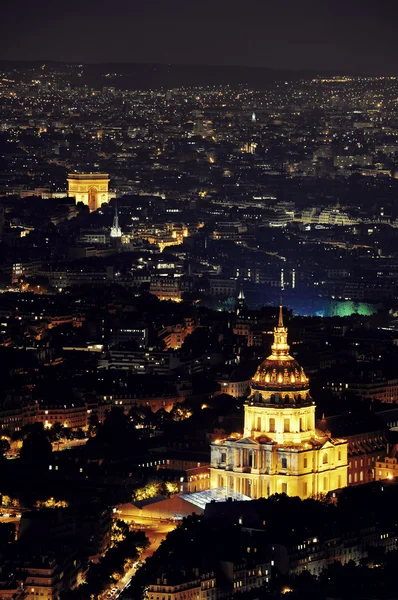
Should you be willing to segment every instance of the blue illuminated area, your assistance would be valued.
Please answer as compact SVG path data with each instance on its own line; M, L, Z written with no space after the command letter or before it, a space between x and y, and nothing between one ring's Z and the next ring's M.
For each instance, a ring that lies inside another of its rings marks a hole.
M363 316L370 316L383 308L383 303L378 303L360 302L349 299L337 299L319 296L308 291L294 293L290 291L284 291L283 296L285 306L292 310L295 315L302 316L333 317L345 317L357 314ZM260 293L259 291L246 293L246 300L251 309L259 309L263 306L274 306L279 302L280 290L267 290L267 292Z
M212 501L219 502L224 502L230 499L238 501L250 501L251 498L236 491L228 488L225 486L223 487L215 488L189 494L186 494L179 496L183 499L193 504L198 508L205 509L206 505Z

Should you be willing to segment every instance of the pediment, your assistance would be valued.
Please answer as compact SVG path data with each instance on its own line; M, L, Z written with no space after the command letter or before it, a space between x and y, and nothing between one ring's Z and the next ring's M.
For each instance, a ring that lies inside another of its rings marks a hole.
M238 445L247 445L256 446L256 447L260 445L257 441L250 437L245 437L247 438L242 438L238 440L236 440L235 444Z
M324 443L320 442L321 443L321 447L324 449L330 448L334 448L335 446L335 444L329 439L331 438L326 438L325 442Z

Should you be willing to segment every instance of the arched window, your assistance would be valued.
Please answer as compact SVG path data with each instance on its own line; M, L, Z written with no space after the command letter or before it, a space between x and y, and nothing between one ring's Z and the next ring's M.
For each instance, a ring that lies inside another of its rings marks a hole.
M328 454L325 452L323 455L322 463L325 464L329 463L328 462Z

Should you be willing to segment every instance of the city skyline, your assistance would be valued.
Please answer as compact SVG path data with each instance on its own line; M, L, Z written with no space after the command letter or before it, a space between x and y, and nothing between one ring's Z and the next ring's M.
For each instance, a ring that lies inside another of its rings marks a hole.
M393 598L396 591L398 464L398 76L379 74L394 69L395 46L386 10L377 16L369 2L344 6L303 2L268 6L257 3L181 3L74 2L61 6L42 0L33 5L17 0L10 7L1 54L30 60L0 62L0 600L260 600L349 598ZM91 60L156 60L162 63L82 63Z

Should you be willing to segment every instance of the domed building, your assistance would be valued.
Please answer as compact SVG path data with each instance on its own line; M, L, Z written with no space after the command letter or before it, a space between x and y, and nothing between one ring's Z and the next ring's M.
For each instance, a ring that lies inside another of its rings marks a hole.
M271 353L258 368L250 383L251 394L245 405L244 414L244 431L242 437L215 441L211 444L210 488L224 487L235 492L254 498L267 497L276 493L282 493L303 498L315 497L346 486L348 466L347 452L348 444L346 440L332 438L326 433L315 428L315 404L310 395L309 380L302 368L290 354L290 348L287 342L288 330L283 324L282 307L280 309L278 325L274 329L274 341L271 347Z

